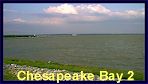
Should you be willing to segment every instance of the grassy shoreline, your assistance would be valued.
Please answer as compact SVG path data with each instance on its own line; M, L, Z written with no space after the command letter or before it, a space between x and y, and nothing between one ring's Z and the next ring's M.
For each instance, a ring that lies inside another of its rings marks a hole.
M100 71L105 71L103 70L113 73L124 73L123 78L126 79L131 75L129 75L127 74L129 70L124 70L114 69L102 67L98 67L82 66L75 65L61 64L53 62L48 63L47 61L43 61L33 60L35 61L31 60L20 59L12 58L4 58L4 64L13 64L24 65L36 67L43 68L55 69L59 69L64 70L62 69L74 72L78 72L82 71L91 73L99 75L100 73ZM144 80L144 73L138 71L134 71L134 76L133 76L135 80Z

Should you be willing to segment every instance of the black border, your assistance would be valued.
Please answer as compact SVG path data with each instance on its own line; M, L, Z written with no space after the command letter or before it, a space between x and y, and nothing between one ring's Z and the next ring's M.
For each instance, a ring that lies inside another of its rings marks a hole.
M147 28L147 24L148 14L147 16L148 10L148 4L147 6L148 1L146 0L2 0L4 1L0 1L1 2L0 5L0 83L10 84L8 83L19 84L19 83L22 84L30 83L34 84L39 83L43 84L47 84L51 83L50 84L54 83L54 84L57 82L55 81L56 82L50 81L3 81L3 4L6 3L144 3L145 5L145 81L120 81L122 82L118 84L129 84L129 83L134 84L146 84L148 83L148 79L147 75L148 77L147 69L148 71L147 63L148 65L147 50L147 46L148 48L147 42L148 42L147 40L148 36L147 32L148 32ZM117 84L114 80L114 82L112 81L105 81L107 82L101 81L78 81L80 82L72 81L74 82L70 81L60 81L60 84L65 83L78 83L82 84L87 83L93 83L98 84L96 83L103 84Z

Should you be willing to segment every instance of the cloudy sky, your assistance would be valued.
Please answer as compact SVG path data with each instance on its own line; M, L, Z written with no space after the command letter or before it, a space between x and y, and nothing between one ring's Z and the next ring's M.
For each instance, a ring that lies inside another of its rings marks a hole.
M145 29L145 9L144 4L140 3L130 4L126 3L122 4L116 3L117 4L109 3L90 3L92 4L84 3L55 3L47 3L49 4L44 3L40 4L30 3L13 4L15 3L5 3L3 8L3 12L4 18L3 17L4 30L4 34L69 34L73 33L82 34L94 34L115 33L144 33Z

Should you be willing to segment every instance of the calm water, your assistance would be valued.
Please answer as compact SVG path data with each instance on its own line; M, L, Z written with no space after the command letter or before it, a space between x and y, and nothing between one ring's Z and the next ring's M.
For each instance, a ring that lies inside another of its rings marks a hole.
M75 37L69 36L52 36L46 37L26 38L4 38L4 57L14 57L26 59L39 60L54 61L60 63L66 64L85 65L103 67L107 67L123 69L128 69L144 71L144 59L145 61L144 50L144 35L79 35Z

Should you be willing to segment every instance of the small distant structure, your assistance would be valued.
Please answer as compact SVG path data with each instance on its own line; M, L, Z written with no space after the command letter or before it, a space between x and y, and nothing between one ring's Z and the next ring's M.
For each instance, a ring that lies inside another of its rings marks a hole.
M28 37L34 38L35 37L36 37L35 33L34 35L29 35Z
M72 34L72 36L77 36L77 34Z

